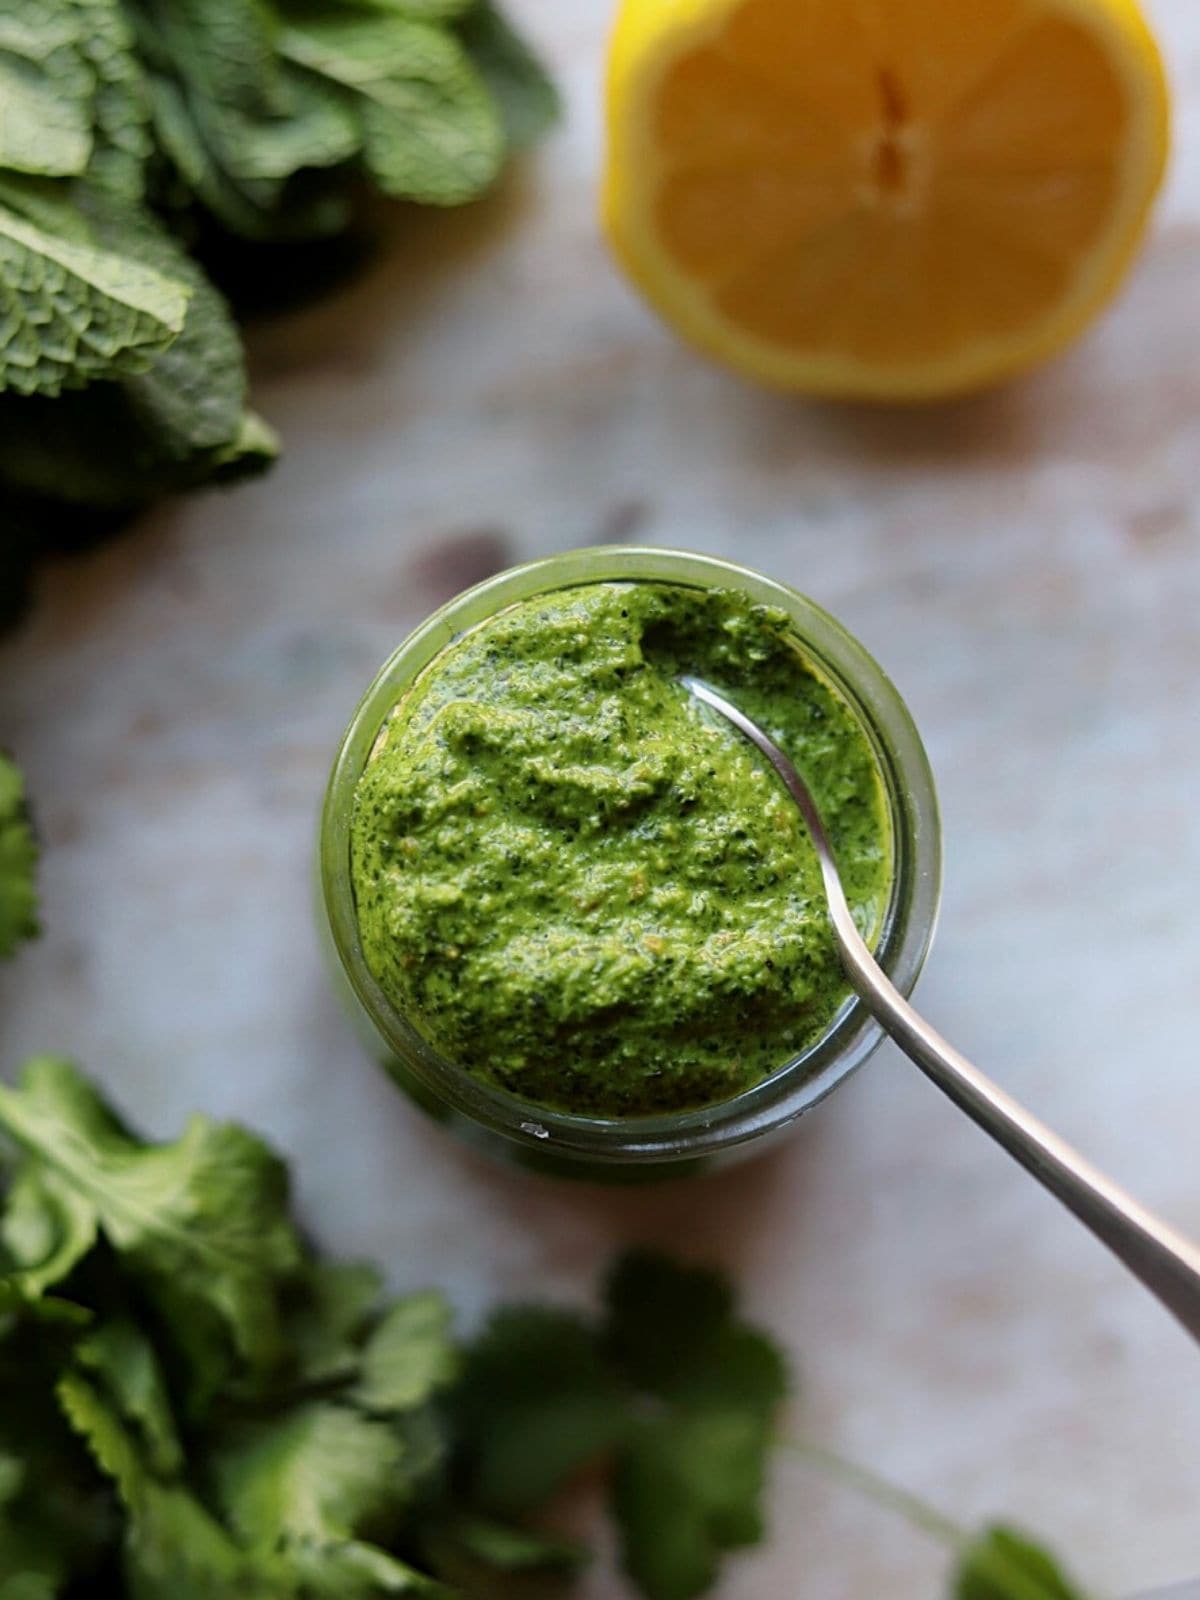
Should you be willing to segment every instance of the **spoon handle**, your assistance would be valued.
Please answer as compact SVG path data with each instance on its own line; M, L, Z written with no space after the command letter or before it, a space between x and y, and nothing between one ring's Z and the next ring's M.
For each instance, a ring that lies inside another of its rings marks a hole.
M843 962L855 990L889 1035L941 1090L1087 1226L1200 1342L1200 1249L1146 1209L968 1061L913 1009L884 975L859 935L847 908L848 929L839 929Z
M931 1027L893 986L860 935L844 893L833 852L815 801L790 760L756 723L706 683L689 677L680 680L690 693L726 718L766 756L800 809L816 851L841 958L853 988L891 1037L941 1090L1087 1226L1200 1342L1200 1249L1137 1202L968 1061Z

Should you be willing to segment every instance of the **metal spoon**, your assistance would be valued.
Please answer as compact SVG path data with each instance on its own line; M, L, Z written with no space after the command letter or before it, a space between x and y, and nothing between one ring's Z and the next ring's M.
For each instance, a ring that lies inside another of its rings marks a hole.
M882 1027L935 1084L1093 1232L1165 1306L1198 1342L1200 1338L1200 1248L1149 1212L983 1074L949 1044L906 1001L878 965L855 925L816 803L791 761L757 724L715 690L696 678L684 677L680 681L693 696L725 718L767 757L800 809L817 854L842 963L852 987Z

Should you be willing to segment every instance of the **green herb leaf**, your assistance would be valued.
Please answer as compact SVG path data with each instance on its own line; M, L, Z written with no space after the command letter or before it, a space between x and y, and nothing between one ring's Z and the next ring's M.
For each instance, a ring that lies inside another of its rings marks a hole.
M126 1586L130 1600L238 1600L284 1600L291 1590L270 1582L185 1485L158 1480L142 1458L133 1434L125 1426L114 1403L79 1372L69 1372L60 1379L56 1393L65 1418L82 1439L101 1472L113 1481L128 1518L123 1551Z
M450 1336L452 1313L443 1295L429 1291L407 1297L393 1304L367 1340L361 1353L361 1376L353 1394L356 1402L368 1411L401 1412L422 1404L454 1379L459 1369L459 1356Z
M766 1425L750 1412L719 1409L641 1422L619 1457L613 1495L614 1510L621 1527L625 1568L648 1600L687 1600L706 1591L716 1581L720 1556L727 1550L759 1541L764 1533L759 1508L770 1441Z
M475 0L339 0L340 5L357 10L368 9L432 23L452 22L470 10ZM285 0L285 9L306 10L303 0Z
M688 1406L714 1405L740 1407L758 1416L768 1417L786 1396L788 1385L787 1362L770 1338L735 1318L732 1289L716 1271L687 1267L648 1251L631 1251L619 1260L607 1283L606 1349L632 1383L675 1403Z
M86 1204L128 1270L163 1308L200 1381L221 1381L223 1334L252 1371L260 1372L280 1358L279 1281L300 1267L301 1250L287 1217L287 1177L282 1162L243 1129L193 1117L177 1143L151 1147L131 1136L92 1087L67 1062L39 1057L26 1066L19 1089L0 1088L0 1125Z
M56 1175L29 1161L21 1164L9 1188L4 1211L0 1218L0 1238L6 1257L5 1283L27 1299L39 1299L46 1290L63 1282L94 1245L97 1234L95 1210L69 1186L58 1181Z
M765 1335L738 1320L729 1283L714 1272L682 1266L649 1252L635 1250L619 1261L608 1282L605 1348L629 1382L657 1397L666 1409L639 1424L620 1453L613 1494L614 1511L621 1526L626 1569L650 1600L688 1600L714 1583L722 1553L762 1538L761 1498L773 1439L773 1415L787 1392L787 1367L780 1352Z
M617 1443L629 1426L628 1398L604 1363L596 1339L584 1320L568 1312L534 1307L512 1307L498 1311L466 1353L463 1375L452 1401L471 1495L481 1504L501 1512L517 1513L543 1501L579 1468Z
M954 1575L952 1592L955 1600L1087 1600L1085 1593L1072 1581L1049 1553L1022 1533L1003 1526L994 1526L974 1541L962 1557Z
M51 233L0 206L0 391L54 395L100 378L146 370L153 355L167 347L182 329L190 295L186 285L128 257L83 245Z
M412 1594L456 1600L442 1585L403 1561L375 1546L356 1540L348 1540L334 1544L313 1545L302 1543L287 1546L281 1561L291 1581L297 1585L304 1600L378 1600L379 1595Z
M78 45L92 75L92 151L86 174L92 183L129 202L140 202L145 196L145 170L153 150L150 134L148 97L144 71L136 52L135 34L120 0L69 0L79 19Z
M285 60L278 52L278 21L266 5L242 4L230 9L214 0L190 0L186 6L152 9L142 25L148 63L150 104L157 138L187 187L233 232L251 238L284 238L339 229L348 221L351 200L343 175L335 191L323 186L316 203L292 200L293 180L343 166L359 154L362 132L343 94Z
M73 215L86 219L98 244L151 266L186 286L190 297L183 328L170 347L152 359L144 372L49 401L43 397L0 397L0 474L31 495L118 506L135 503L219 475L227 478L262 466L275 456L274 436L245 410L247 382L241 341L224 300L174 238L144 213L92 191Z
M0 1335L0 1595L16 1600L27 1594L59 1595L71 1578L80 1580L80 1589L103 1561L120 1531L109 1487L101 1481L59 1413L53 1387L70 1349L70 1337L61 1330L21 1321Z
M41 15L11 10L0 16L0 166L18 171L53 176L83 173L92 150L90 92L91 78L79 51L79 31L71 0L42 0Z
M403 1441L389 1425L338 1404L315 1402L300 1406L279 1418L247 1423L233 1431L214 1456L212 1468L216 1493L226 1518L248 1544L270 1550L286 1540L332 1543L354 1537L364 1528L389 1517L407 1496L408 1482Z
M105 1322L87 1334L75 1348L75 1360L93 1382L101 1388L138 1438L140 1451L152 1472L167 1478L182 1472L184 1460L156 1351L142 1330L132 1320L122 1318Z
M302 1275L288 1291L285 1303L285 1334L294 1353L295 1378L303 1385L317 1385L351 1379L359 1373L360 1347L374 1320L383 1289L381 1276L375 1268L365 1263L320 1262L308 1263Z
M529 148L551 127L561 114L561 100L543 65L490 0L476 0L458 33L500 111L508 147L516 152Z
M346 91L360 123L364 159L376 183L388 195L434 205L457 205L478 196L495 179L504 155L504 139L499 117L485 86L459 43L442 29L398 15L363 12L307 15L286 25L280 37L280 49L289 60Z
M588 1552L575 1541L546 1535L474 1515L464 1515L455 1518L441 1530L442 1536L453 1542L461 1556L470 1561L502 1573L551 1572L572 1573L587 1562Z
M22 775L13 761L0 752L0 959L11 956L21 941L35 937L38 932L35 874L38 852L29 820Z

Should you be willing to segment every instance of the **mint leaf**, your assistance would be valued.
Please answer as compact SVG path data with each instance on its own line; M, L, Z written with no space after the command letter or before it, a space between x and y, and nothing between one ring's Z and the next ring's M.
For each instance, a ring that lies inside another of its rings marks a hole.
M127 1270L160 1306L200 1382L219 1383L225 1362L225 1340L256 1374L270 1367L280 1357L279 1282L300 1267L301 1250L287 1217L287 1174L281 1162L259 1141L240 1128L193 1117L178 1142L152 1147L131 1136L92 1087L67 1062L39 1057L27 1065L18 1089L0 1087L0 1126L89 1207Z
M481 1505L501 1512L521 1512L542 1502L576 1470L613 1446L628 1428L627 1397L604 1362L596 1340L584 1320L568 1312L534 1307L500 1309L465 1353L463 1374L452 1403L470 1495Z
M508 148L519 152L535 143L561 115L561 100L543 65L490 0L478 0L469 9L458 34L500 111Z
M101 378L145 370L153 355L170 344L183 328L189 297L187 285L126 256L83 245L51 233L0 206L0 392L56 394Z
M80 54L77 20L70 0L41 0L40 15L10 10L0 18L0 167L51 176L80 174L85 169L92 150L90 93L91 77Z
M153 149L149 128L149 110L145 76L136 51L135 35L120 0L69 0L79 20L79 48L92 76L91 118L92 148L86 176L96 185L132 203L144 199L145 170Z
M216 476L228 478L266 465L276 452L272 433L246 410L247 381L242 343L225 302L177 241L147 214L92 190L68 216L87 226L98 244L139 260L186 285L190 298L183 328L170 347L152 359L144 372L57 398L0 396L0 474L32 495L81 500L93 505L127 505Z
M367 13L308 14L287 24L280 36L279 49L291 61L344 91L361 127L363 157L377 185L388 195L434 205L456 205L476 197L493 182L504 156L504 139L499 117L483 83L459 43L442 29L397 14Z
M224 300L176 240L144 213L107 205L92 208L93 225L102 244L122 250L186 285L190 294L187 316L178 338L141 373L126 380L123 387L130 414L142 424L141 435L153 440L154 450L165 460L185 462L194 454L222 450L237 436L245 413L247 382L242 342Z
M360 153L361 129L342 93L297 68L278 53L278 21L267 7L243 4L231 9L214 0L192 0L184 7L147 6L142 31L149 72L149 93L156 136L186 185L231 231L252 238L276 238L338 230L349 220L351 197L340 179L336 192L323 186L315 204L293 203L292 181L345 165Z
M452 1313L443 1295L431 1292L412 1295L393 1304L366 1341L361 1354L361 1375L353 1393L357 1403L368 1411L404 1411L424 1403L456 1377L459 1367L459 1356L450 1336Z
M1003 1526L996 1526L987 1530L974 1541L963 1555L954 1574L952 1593L955 1600L1087 1600L1085 1592L1073 1583L1050 1554L1024 1534Z
M0 959L11 956L21 941L35 937L38 931L35 873L38 853L30 823L21 773L12 760L0 752Z

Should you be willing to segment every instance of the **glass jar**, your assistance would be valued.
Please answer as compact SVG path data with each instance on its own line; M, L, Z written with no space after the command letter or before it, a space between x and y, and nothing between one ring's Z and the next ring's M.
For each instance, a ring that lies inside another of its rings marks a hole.
M919 735L898 692L861 644L813 601L770 578L721 559L666 549L597 546L556 555L499 574L449 601L404 641L372 681L340 745L326 795L320 835L320 874L330 941L356 1006L385 1051L385 1066L420 1105L477 1142L543 1169L630 1178L661 1176L706 1165L716 1157L757 1147L795 1122L862 1064L881 1041L882 1031L855 996L849 997L819 1041L767 1079L727 1101L686 1111L615 1119L574 1114L530 1104L479 1080L430 1046L410 1018L397 1013L368 969L360 943L350 866L350 826L355 788L383 724L411 683L455 638L509 605L552 591L599 581L658 581L680 586L737 589L788 614L804 653L847 699L874 749L890 811L894 856L892 893L877 947L880 960L901 993L911 992L933 937L940 892L940 829L933 779Z

